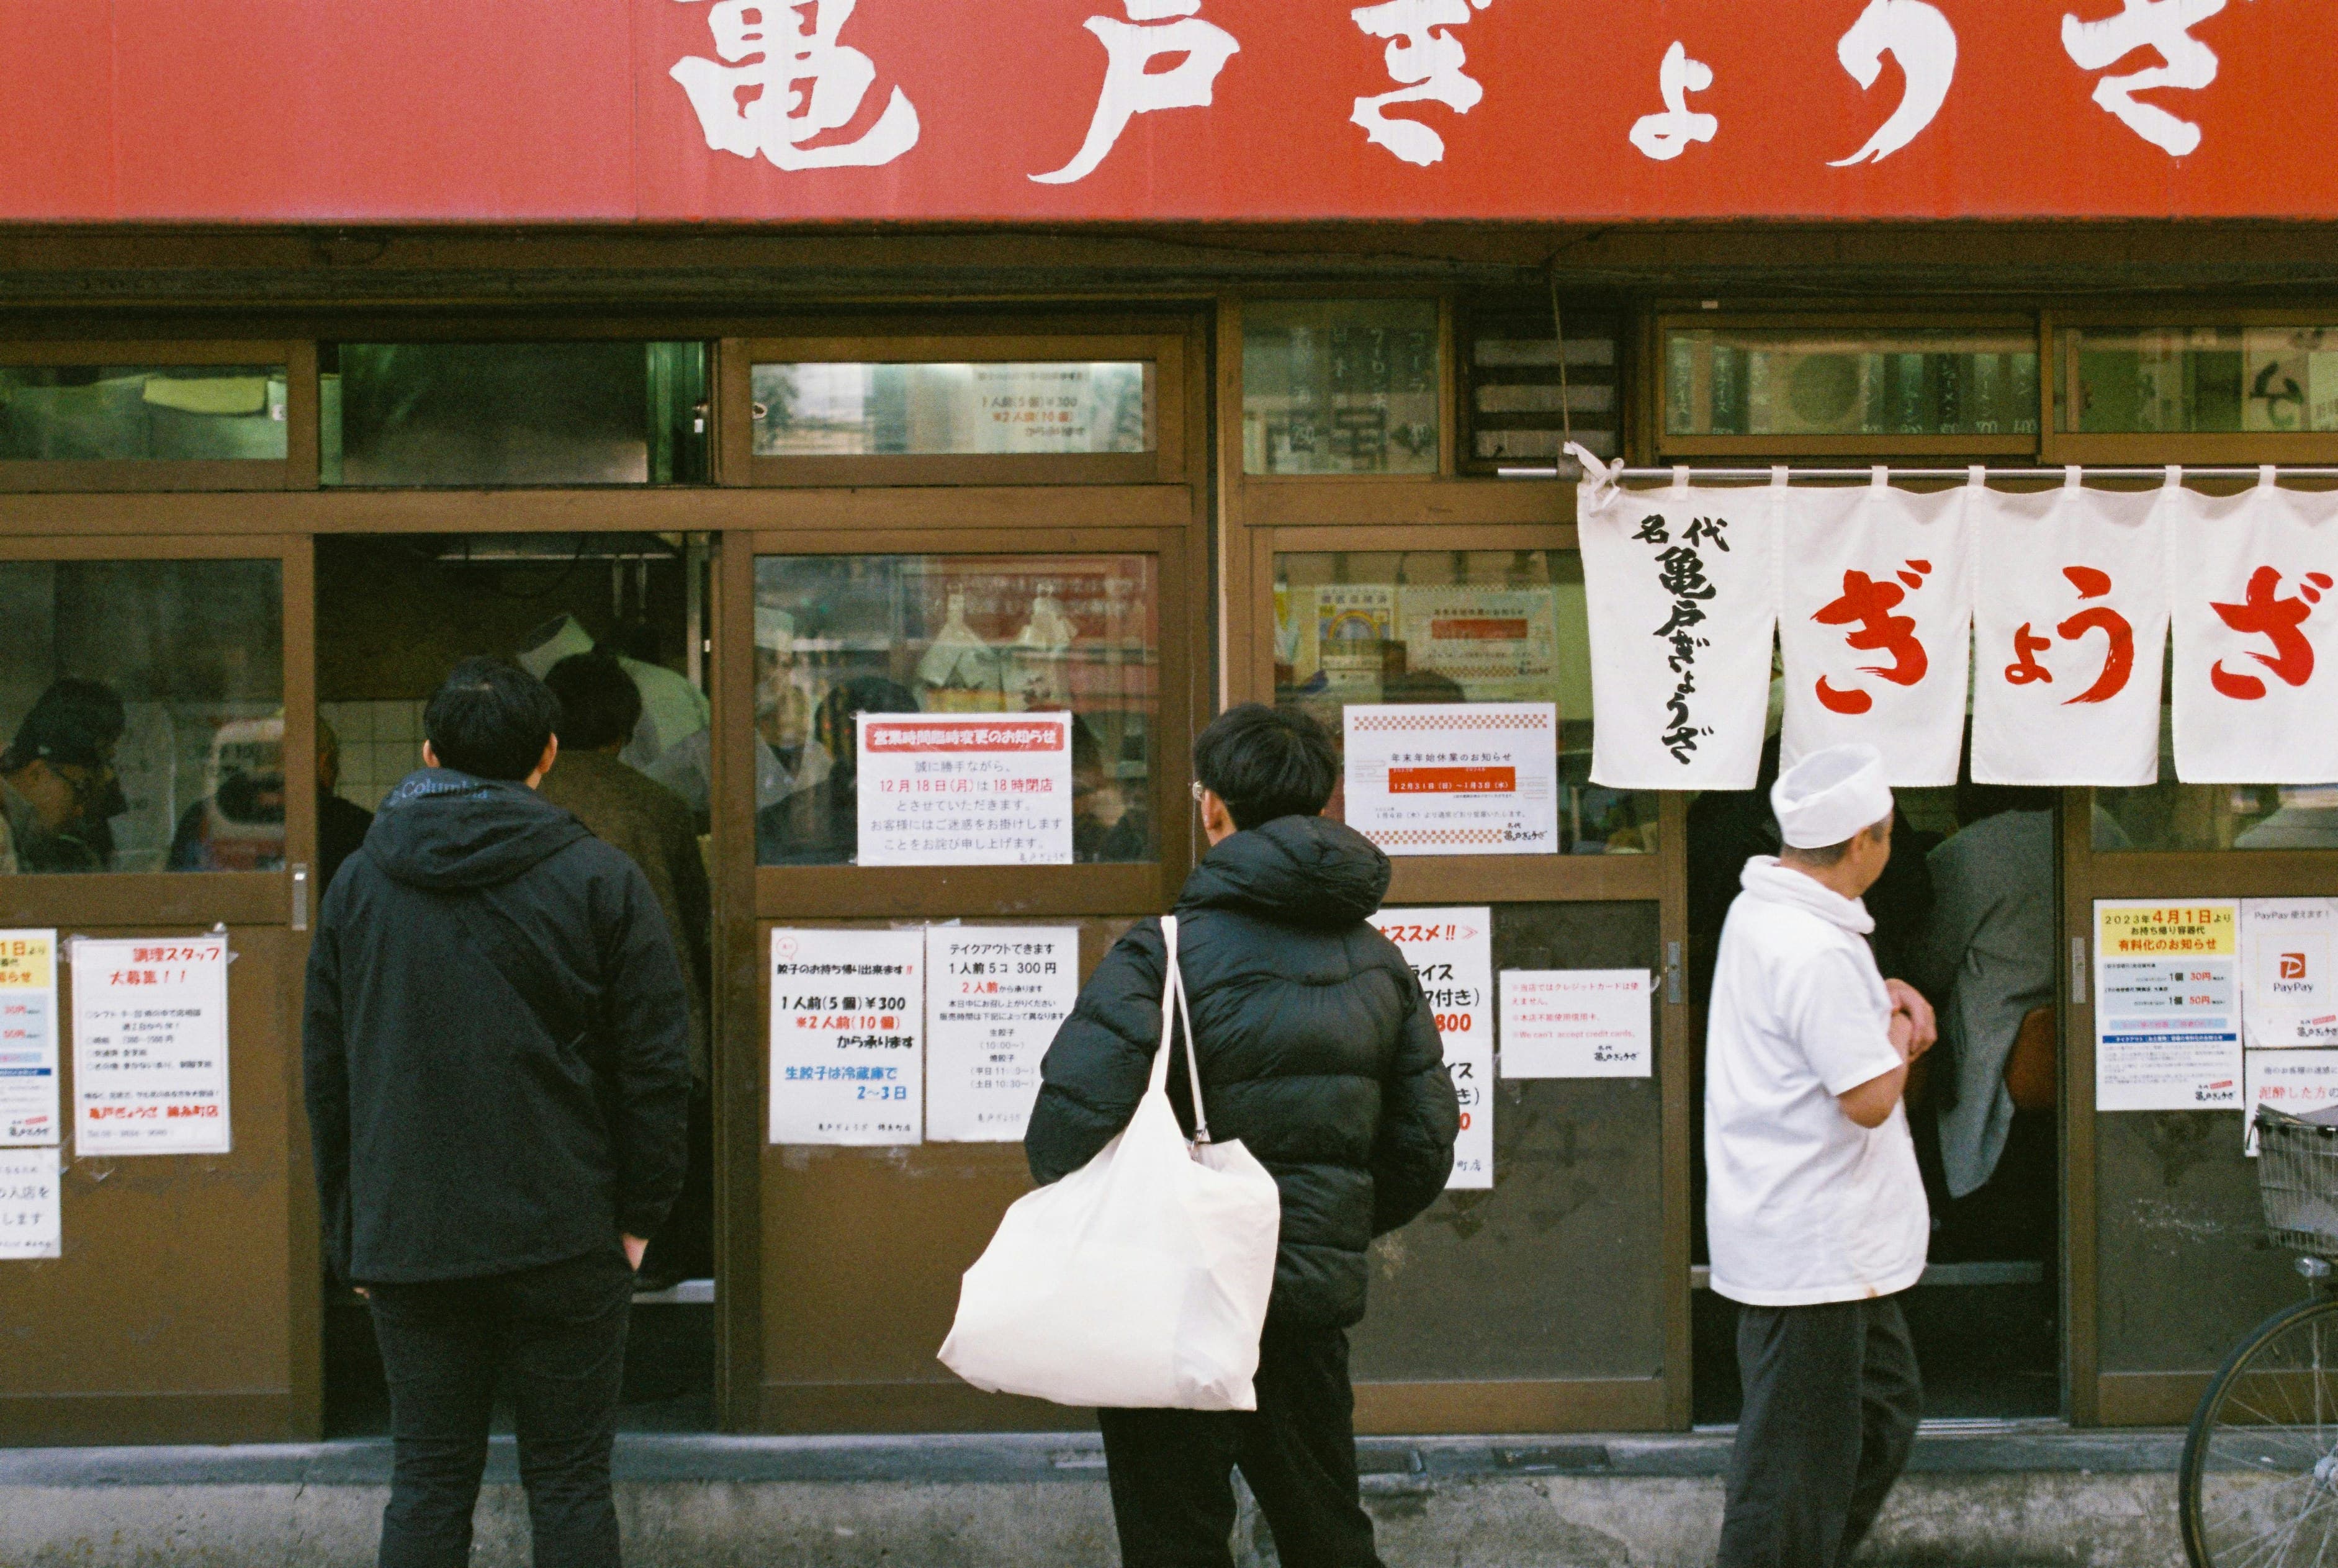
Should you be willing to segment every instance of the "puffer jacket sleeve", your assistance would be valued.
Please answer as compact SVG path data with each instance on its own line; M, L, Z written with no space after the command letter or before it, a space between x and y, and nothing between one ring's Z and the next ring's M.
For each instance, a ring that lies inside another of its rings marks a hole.
M1402 970L1409 1006L1382 1090L1382 1117L1373 1152L1374 1201L1372 1233L1376 1236L1400 1227L1427 1208L1442 1191L1450 1172L1459 1114L1457 1095L1443 1063L1441 1042L1417 976L1408 968Z
M1132 928L1112 949L1083 988L1071 1014L1061 1025L1042 1063L1042 1085L1027 1129L1026 1154L1034 1181L1046 1185L1083 1167L1129 1122L1145 1088L1159 1036L1164 953L1158 921L1147 920Z

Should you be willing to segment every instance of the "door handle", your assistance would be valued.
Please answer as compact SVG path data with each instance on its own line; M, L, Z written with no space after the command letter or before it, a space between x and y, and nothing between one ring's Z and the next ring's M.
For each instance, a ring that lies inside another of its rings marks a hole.
M290 867L291 882L290 928L297 932L305 932L309 927L309 867L305 863L293 863Z

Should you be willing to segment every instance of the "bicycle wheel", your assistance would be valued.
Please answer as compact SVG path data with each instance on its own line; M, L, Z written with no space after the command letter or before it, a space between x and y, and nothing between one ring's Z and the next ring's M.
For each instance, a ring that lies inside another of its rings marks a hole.
M2285 1568L2291 1564L2338 1564L2338 1300L2314 1298L2267 1318L2226 1357L2191 1420L2179 1474L2179 1510L2184 1544L2193 1568Z

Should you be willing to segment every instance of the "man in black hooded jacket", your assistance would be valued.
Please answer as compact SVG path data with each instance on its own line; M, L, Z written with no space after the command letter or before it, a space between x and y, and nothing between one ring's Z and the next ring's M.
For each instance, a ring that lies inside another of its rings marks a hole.
M1218 717L1195 744L1195 772L1209 850L1177 899L1182 967L1213 1137L1241 1142L1275 1176L1282 1200L1280 1243L1252 1414L1146 1409L1098 1412L1125 1568L1228 1564L1236 1466L1257 1496L1286 1568L1378 1568L1370 1522L1359 1503L1346 1330L1364 1315L1370 1241L1408 1221L1438 1197L1449 1172L1459 1111L1420 983L1397 949L1368 924L1390 882L1388 859L1360 834L1319 816L1338 781L1339 758L1329 736L1313 719L1249 703ZM1159 1039L1164 946L1156 920L1132 929L1104 959L1050 1047L1025 1145L1034 1178L1049 1183L1086 1164L1133 1117ZM1193 1125L1184 1073L1174 1063L1168 1076L1182 1122Z
M303 1066L328 1253L336 1272L368 1292L391 1396L395 1465L378 1556L383 1568L458 1568L467 1562L496 1378L509 1375L538 1568L614 1568L620 1557L609 1466L634 1269L683 1184L692 1077L684 976L654 895L638 867L534 789L556 758L557 702L540 682L513 666L478 659L459 666L426 708L426 766L396 787L323 900L308 968Z

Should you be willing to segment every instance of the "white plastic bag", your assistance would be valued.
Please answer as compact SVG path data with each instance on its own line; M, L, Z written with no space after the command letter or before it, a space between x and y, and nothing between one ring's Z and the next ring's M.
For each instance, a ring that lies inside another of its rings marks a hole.
M1174 916L1161 921L1166 959L1161 1037L1146 1090L1129 1124L1083 1169L1012 1204L988 1248L964 1277L957 1318L938 1358L975 1387L1082 1406L1254 1410L1253 1378L1272 1281L1280 1224L1280 1197L1271 1174L1238 1142L1210 1142L1188 1016L1183 1020L1198 1138L1187 1144L1165 1092L1173 1017L1184 1014Z

